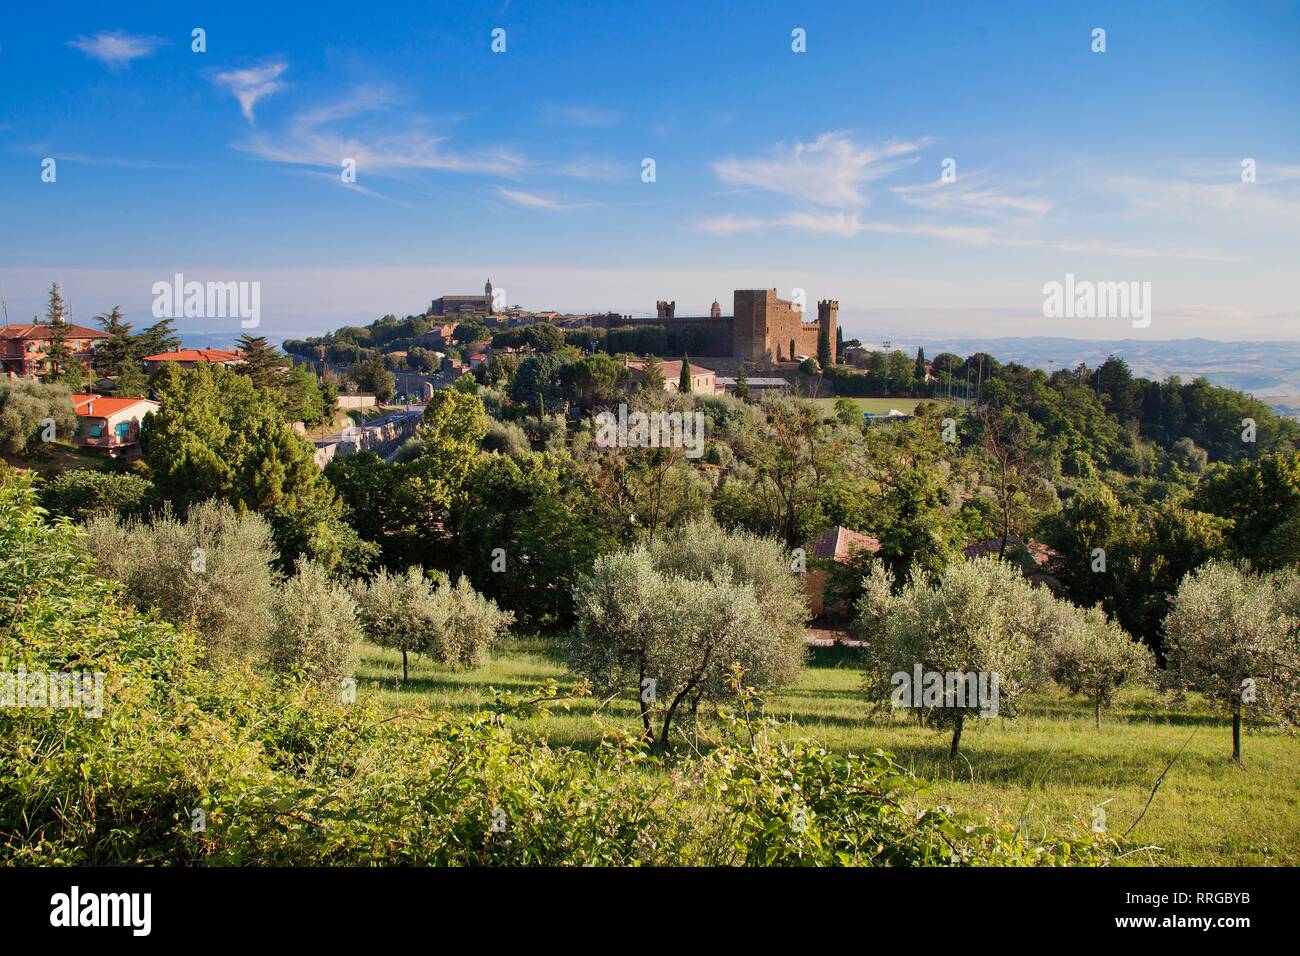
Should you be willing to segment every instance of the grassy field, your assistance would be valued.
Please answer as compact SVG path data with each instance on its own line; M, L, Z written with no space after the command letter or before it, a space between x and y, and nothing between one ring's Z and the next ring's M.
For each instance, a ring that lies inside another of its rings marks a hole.
M887 398L860 397L848 399L858 405L862 412L869 412L877 414L886 413L892 408L907 414L911 414L918 403L927 400L912 398ZM811 400L829 414L837 399L833 398L817 398Z
M1225 720L1191 701L1178 707L1148 691L1123 697L1096 730L1089 706L1056 692L1033 696L1021 718L969 722L962 743L964 759L948 761L946 735L873 711L860 692L861 678L851 649L819 648L797 683L769 699L768 714L781 720L789 738L808 737L837 752L887 750L921 777L933 781L933 802L1007 819L1022 819L1029 828L1059 825L1087 829L1095 806L1103 805L1109 831L1119 836L1138 818L1158 777L1181 747L1188 745L1162 783L1147 814L1128 837L1129 845L1160 847L1132 854L1124 862L1161 865L1300 865L1300 740L1270 728L1249 728L1243 744L1247 770L1230 764L1230 730ZM396 689L401 673L400 655L366 644L358 677L363 686L376 683L386 702L396 706L418 700L452 712L474 713L491 698L491 687L526 695L552 678L570 686L555 640L514 638L481 669L456 673L416 657L406 689ZM616 700L598 710L598 701L580 697L569 709L523 723L522 731L545 736L552 744L589 747L600 737L602 723L635 726L634 701Z

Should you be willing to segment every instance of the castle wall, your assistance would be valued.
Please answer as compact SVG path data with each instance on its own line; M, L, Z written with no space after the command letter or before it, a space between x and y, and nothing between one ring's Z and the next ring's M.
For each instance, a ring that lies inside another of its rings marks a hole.
M774 289L761 290L735 290L733 294L733 317L675 317L675 302L661 300L656 303L657 317L628 317L615 314L593 317L592 324L606 329L644 325L660 325L670 336L692 327L705 343L703 347L690 350L692 357L730 358L752 363L768 363L793 360L795 354L816 357L820 327L828 324L832 345L836 334L838 301L824 300L817 303L817 320L804 322L804 313L795 309L791 302L778 298ZM796 345L794 355L789 353L792 339Z

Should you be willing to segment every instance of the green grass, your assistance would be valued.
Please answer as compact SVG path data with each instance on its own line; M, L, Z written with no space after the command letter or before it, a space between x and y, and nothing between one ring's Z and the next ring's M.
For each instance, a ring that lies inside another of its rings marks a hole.
M872 709L860 691L861 675L852 650L820 647L796 684L771 697L767 712L784 722L783 733L792 739L806 736L837 752L889 751L918 776L933 781L933 801L986 815L1024 821L1025 827L1063 826L1085 830L1092 820L1092 808L1103 803L1109 831L1118 836L1139 816L1156 780L1177 751L1192 738L1159 789L1148 812L1128 839L1132 846L1156 845L1162 849L1133 854L1123 862L1164 865L1300 865L1300 740L1275 729L1249 727L1243 745L1247 770L1231 764L1228 722L1193 700L1178 706L1149 691L1137 691L1122 698L1095 730L1090 706L1058 692L1045 692L1031 697L1019 718L969 722L962 741L963 759L947 759L948 736ZM413 657L410 682L399 691L400 655L367 644L358 674L361 684L376 682L385 701L394 707L420 700L442 710L473 714L491 699L491 687L526 695L552 678L571 688L555 640L514 638L480 669L458 673ZM601 737L601 723L635 727L635 703L629 698L606 703L579 697L567 709L522 722L521 732L545 736L552 744L590 747Z
M41 446L33 454L24 456L5 453L0 456L0 460L14 467L32 470L47 477L51 477L65 471L76 469L83 469L95 471L120 471L119 460L111 458L107 452L80 448L66 441L55 441Z
M886 413L891 409L895 409L906 414L912 414L917 404L928 399L906 398L888 398L859 397L848 399L857 404L862 412L869 412L877 414ZM833 409L837 398L818 398L809 400L822 407L823 412L829 414Z

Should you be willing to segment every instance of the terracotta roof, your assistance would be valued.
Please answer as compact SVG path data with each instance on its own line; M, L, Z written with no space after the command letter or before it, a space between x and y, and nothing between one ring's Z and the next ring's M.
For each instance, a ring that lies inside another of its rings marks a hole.
M51 323L37 323L35 324L11 324L0 328L0 338L15 339L31 339L42 340L50 338ZM107 333L72 323L64 323L69 338L108 338Z
M660 361L660 371L666 381L675 381L680 377L682 366L682 360ZM713 374L715 370L691 363L691 375L697 375ZM645 362L628 360L626 364L628 368L643 372Z
M157 403L145 398L137 397L112 397L93 394L78 393L71 396L76 414L82 416L107 417L129 409L138 404L145 403L157 408Z
M218 363L242 361L244 357L241 351L210 348L202 349L181 349L163 352L143 357L144 361L167 362L207 362Z
M1007 550L1012 551L1023 547L1037 566L1041 567L1058 553L1048 545L1031 539L1028 543L1023 543L1017 535L1010 535L1007 540ZM998 538L990 538L971 545L964 549L964 555L969 558L998 553L1002 541Z
M865 550L873 554L880 552L881 545L878 539L872 536L850 530L841 526L836 526L824 531L816 537L810 545L809 552L811 557L822 559L832 559L839 562L848 561L855 551Z

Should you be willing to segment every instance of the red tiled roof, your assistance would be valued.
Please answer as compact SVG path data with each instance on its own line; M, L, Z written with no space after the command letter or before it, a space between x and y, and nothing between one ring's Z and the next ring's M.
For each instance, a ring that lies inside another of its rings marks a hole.
M660 361L660 369L665 381L675 381L679 379L683 362L680 360ZM715 370L691 363L691 376L713 374ZM644 370L645 362L629 360L626 364L628 368L640 371Z
M182 349L158 353L144 357L144 361L165 362L209 362L218 363L243 361L244 355L241 351L210 348L202 349Z
M881 550L881 544L877 538L842 527L837 526L824 531L815 538L809 548L810 556L821 559L832 559L839 562L848 561L855 551L864 550L876 555Z
M1023 547L1037 566L1042 567L1053 557L1059 553L1044 543L1032 540L1024 544L1017 535L1010 535L1007 540L1007 550L1011 551ZM996 554L1000 549L1002 541L998 538L990 538L968 546L964 550L964 555L969 558L977 557L988 554Z
M0 328L0 338L13 339L25 339L46 340L50 339L51 323L37 323L35 324L11 324ZM72 323L65 323L68 338L108 338L107 333Z
M112 397L93 394L78 393L71 396L76 414L82 416L107 417L128 409L142 402L152 405L157 404L148 399L139 397Z

